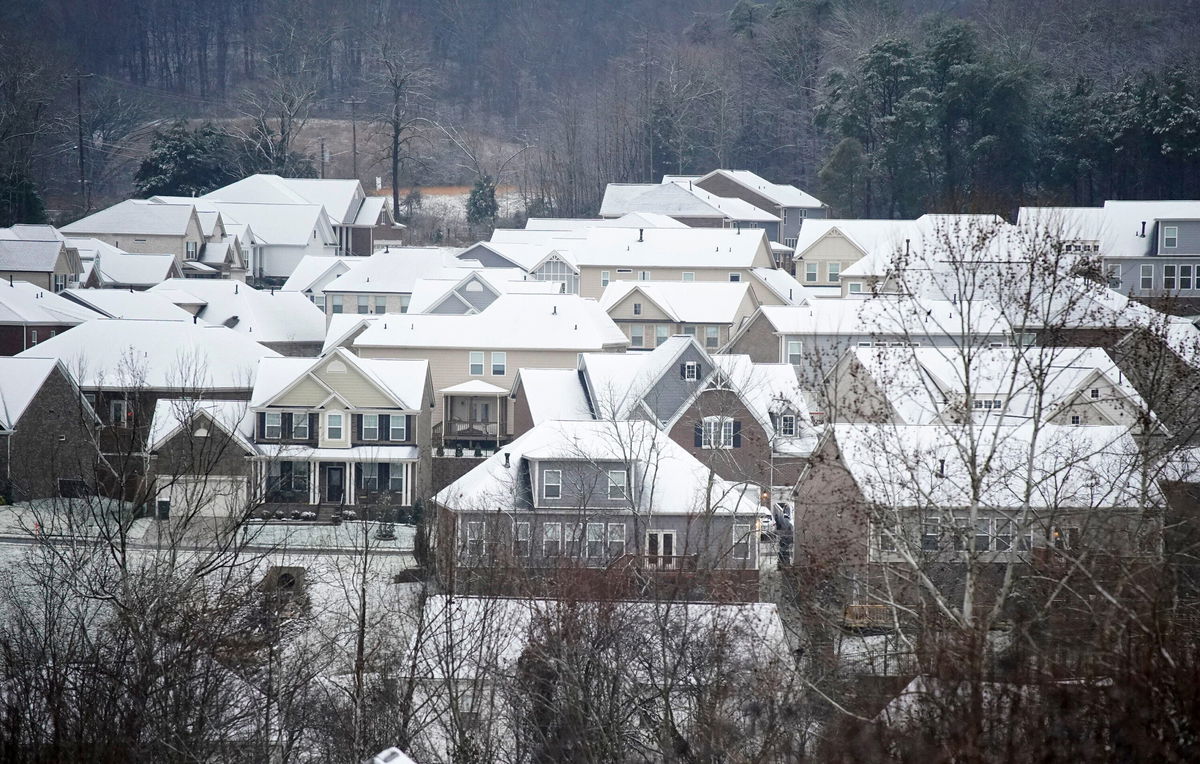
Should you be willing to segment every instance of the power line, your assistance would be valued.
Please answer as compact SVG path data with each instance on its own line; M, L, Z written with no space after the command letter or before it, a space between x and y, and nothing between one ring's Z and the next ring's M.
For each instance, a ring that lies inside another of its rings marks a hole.
M74 76L76 88L77 112L78 149L80 200L85 215L90 209L90 199L86 190L85 167L85 147L83 135L82 106L82 79L94 77L92 73L84 74L77 71L74 75L64 75L64 79L69 79Z

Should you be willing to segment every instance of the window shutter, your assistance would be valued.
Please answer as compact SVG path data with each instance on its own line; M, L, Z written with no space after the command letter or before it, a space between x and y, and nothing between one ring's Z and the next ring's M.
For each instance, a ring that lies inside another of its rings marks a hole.
M694 424L694 446L698 448L703 447L703 423L698 422Z
M686 379L686 369L687 363L680 363L679 369L680 377Z
M281 438L286 439L291 439L293 430L292 423L293 415L290 413L283 413L281 416Z
M734 421L733 426L733 447L736 448L741 447L741 425L740 421Z
M357 462L354 467L355 475L355 483L360 490L364 487L362 464Z
M309 417L309 426L308 431L310 440L315 440L319 437L318 433L319 421L319 414L315 413L311 413L307 416Z
M409 415L404 418L406 418L406 423L405 432L406 440L410 441L415 439L415 436L413 435L415 422L415 416Z
M377 472L379 487L380 491L386 491L390 489L389 479L390 477L390 464L385 462L377 464Z
M260 438L265 438L266 435L265 430L265 419L266 415L265 412L258 412L258 432Z
M354 441L362 441L362 415L352 415L354 430Z
M384 415L379 415L379 422L380 440L391 440L390 423L390 415L382 414Z

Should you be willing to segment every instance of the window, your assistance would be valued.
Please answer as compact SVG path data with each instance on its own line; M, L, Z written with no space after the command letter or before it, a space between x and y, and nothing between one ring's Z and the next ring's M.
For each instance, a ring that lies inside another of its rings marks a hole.
M468 555L475 556L481 556L483 553L483 522L479 521L470 521L466 523L466 550Z
M268 470L268 481L267 490L269 494L288 493L297 494L307 494L309 489L308 482L309 466L307 462L279 461L270 463Z
M1112 264L1107 266L1107 273L1110 288L1119 289L1121 285L1121 278L1122 274L1121 265L1117 264Z
M975 551L990 551L992 538L991 531L991 519L977 519L975 533Z
M357 314L369 314L369 306L370 298L366 295L357 295Z
M340 413L327 413L326 436L328 440L340 440L343 436L343 415Z
M638 272L638 280L643 281L650 281L652 277L651 271L642 270Z
M282 413L265 413L264 433L264 437L270 439L280 439L282 432Z
M543 489L542 494L544 498L551 499L556 499L561 498L561 470L545 470L543 473Z
M697 332L695 325L687 325L683 327L683 335L695 337Z
M781 416L780 430L780 434L785 437L794 437L796 433L796 415L786 414Z
M830 283L837 283L840 279L840 263L830 262L827 265L827 281Z
M683 366L682 376L685 380L694 381L698 379L699 371L699 364L695 362L686 362Z
M733 533L732 546L732 558L739 560L748 560L750 557L750 544L751 526L748 524L734 524L732 532Z
M67 275L63 274L54 274L53 279L53 289L56 293L61 292L67 288Z
M407 434L407 416L394 414L389 417L389 439L393 441L404 441L408 439Z
M940 544L940 522L939 518L926 518L922 525L921 547L923 551L938 551Z
M542 553L543 557L550 558L559 556L561 552L562 524L557 522L552 523L543 523Z
M130 427L133 423L133 410L129 401L124 399L111 400L109 410L112 425L118 427Z
M564 553L577 558L580 554L583 533L582 525L569 523L563 527L563 533Z
M660 346L667 342L669 335L669 327L664 324L659 324L655 326L655 339L656 337L655 346Z
M625 554L626 536L626 527L624 523L608 523L608 556L610 560L616 560Z
M483 351L469 351L469 374L472 376L482 376L484 373L484 355Z
M381 295L377 295L374 299L375 306L373 311L377 314L385 314L387 310L386 305L386 296Z
M607 287L611 280L610 275L610 271L601 271L600 278L600 285L603 287Z
M1092 388L1090 391L1090 397L1093 399L1100 399L1100 392L1099 388Z
M528 557L530 554L530 522L516 522L514 528L513 551L514 557Z
M1051 529L1050 538L1056 550L1075 550L1079 549L1079 537L1080 529L1077 527L1062 527L1056 526Z
M644 330L642 325L637 324L630 327L631 345L632 347L639 348L644 346Z
M706 349L715 349L719 347L719 327L713 326L705 327L705 345Z
M641 303L634 302L632 308L633 306L633 315L637 316L642 315L642 307Z
M618 268L617 271L618 277L622 275L628 275L633 273L633 270L630 268Z
M185 243L186 251L186 260L195 260L197 257L198 247L197 242L192 241L188 241Z
M646 535L646 554L648 567L660 569L670 569L674 567L675 537L675 531L657 530L649 530Z
M587 523L587 544L585 552L586 556L590 559L598 560L603 558L604 554L605 536L605 523Z
M863 285L861 282L849 282L848 287L848 292L851 294L861 294Z
M407 313L408 311L411 300L411 295L405 295L399 296L400 313Z
M741 274L738 272L730 272L728 275L729 282L734 283L739 283L741 280Z
M702 447L706 449L728 449L734 446L734 421L728 418L720 417L706 417L702 424Z
M343 295L331 295L331 312L334 314L342 314L344 311L343 302L344 304Z
M784 245L794 249L797 243L798 237L787 237L784 241Z
M1152 290L1153 288L1154 266L1150 264L1144 264L1140 266L1140 288L1143 290Z
M388 479L388 490L397 493L403 493L405 488L406 463L402 462L393 462L389 464Z
M366 462L359 465L362 477L360 488L365 491L377 491L379 487L378 468L378 463Z
M374 441L379 439L379 415L375 414L364 414L361 419L362 431L362 440Z
M506 373L506 352L502 351L491 352L491 374L494 376L504 376Z
M1164 248L1177 248L1178 244L1178 226L1164 226L1163 233L1163 244Z
M802 343L799 341L787 341L787 363L794 365L799 365L802 361Z
M805 281L809 283L816 283L818 280L818 270L819 264L815 262L809 262L805 264Z
M326 299L324 294L315 294L310 297L315 306L324 312L326 307Z
M37 330L32 330L31 328L30 333L30 345L37 345L38 339Z
M1176 286L1176 266L1168 264L1163 266L1163 289L1167 291L1174 291Z
M1192 288L1192 281L1193 265L1179 265L1179 289L1182 291L1190 291Z
M876 533L877 545L878 549L885 552L896 551L895 539L893 533L883 526L879 526Z
M610 500L621 500L626 498L627 494L627 472L623 470L609 470L607 474L608 484L607 495Z
M682 281L687 282L695 282L695 272L682 272Z
M1070 423L1073 425L1082 425L1082 420L1080 415L1070 415Z

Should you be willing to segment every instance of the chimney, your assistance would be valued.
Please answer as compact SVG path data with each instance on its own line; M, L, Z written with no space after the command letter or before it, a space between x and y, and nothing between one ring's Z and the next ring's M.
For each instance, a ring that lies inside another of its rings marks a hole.
M510 468L510 452L504 452L504 466L506 469Z
M638 242L640 243L644 242L644 230L643 228L639 228L639 237Z

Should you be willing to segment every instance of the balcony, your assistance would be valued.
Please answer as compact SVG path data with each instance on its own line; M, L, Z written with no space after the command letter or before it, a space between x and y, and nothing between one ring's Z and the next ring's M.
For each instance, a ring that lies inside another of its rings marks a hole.
M444 399L442 429L442 442L447 444L484 441L497 442L506 438L507 430L507 391L478 379L443 390Z

